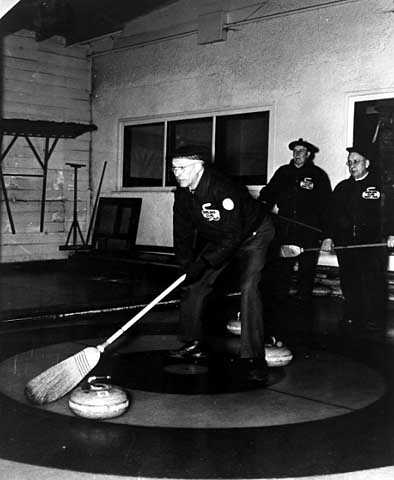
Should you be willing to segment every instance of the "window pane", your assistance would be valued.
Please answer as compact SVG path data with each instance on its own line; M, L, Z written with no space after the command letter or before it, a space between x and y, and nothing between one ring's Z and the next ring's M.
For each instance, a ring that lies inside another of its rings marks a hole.
M205 148L208 152L211 152L212 136L212 118L197 118L199 119L194 119L174 121L168 123L168 139L167 150L170 157L178 148L187 145L194 145ZM176 183L173 175L172 175L170 162L167 163L166 185L172 186Z
M216 147L215 166L230 175L238 178L242 183L250 185L260 185L266 183L267 177L268 142L269 124L269 111L244 114L223 116L217 116L216 127L216 136L215 143Z
M149 124L125 126L124 131L124 147L123 170L123 187L144 186L162 186L163 166L164 128L164 123L157 123L155 124Z

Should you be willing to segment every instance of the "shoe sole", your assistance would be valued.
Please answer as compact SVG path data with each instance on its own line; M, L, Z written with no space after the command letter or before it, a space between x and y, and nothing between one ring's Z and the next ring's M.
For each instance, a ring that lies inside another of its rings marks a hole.
M208 355L199 356L187 355L167 354L167 357L173 359L177 360L192 361L203 361L208 359Z

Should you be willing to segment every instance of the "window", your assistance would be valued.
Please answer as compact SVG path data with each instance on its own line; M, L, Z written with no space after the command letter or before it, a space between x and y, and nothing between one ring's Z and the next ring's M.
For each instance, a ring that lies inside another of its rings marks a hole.
M266 183L269 136L269 110L228 114L221 114L189 118L166 119L162 121L155 121L144 123L132 123L122 122L123 134L123 166L122 187L171 187L175 185L175 180L171 172L170 163L167 159L180 147L184 145L198 145L206 148L212 155L212 162L216 168L248 185L260 185Z
M168 157L179 148L186 145L197 145L205 148L209 151L211 150L212 140L212 130L213 118L199 118L197 119L191 119L168 122L167 149ZM174 186L176 183L171 171L171 163L167 161L166 186Z
M267 177L268 138L269 116L269 112L259 112L259 113L223 116L217 118L215 146L216 144L215 166L231 176L235 176L243 183L249 185L260 185L266 183Z
M123 187L146 186L162 186L163 168L164 123L125 126L124 131L123 170Z

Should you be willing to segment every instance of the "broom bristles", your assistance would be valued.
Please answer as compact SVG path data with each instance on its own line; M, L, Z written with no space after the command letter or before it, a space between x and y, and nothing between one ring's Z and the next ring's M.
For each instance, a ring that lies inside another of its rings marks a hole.
M40 405L57 400L65 395L81 382L84 377L96 366L100 358L100 351L95 347L88 347L74 355L51 367L29 381L25 388L25 393L28 399L32 402Z

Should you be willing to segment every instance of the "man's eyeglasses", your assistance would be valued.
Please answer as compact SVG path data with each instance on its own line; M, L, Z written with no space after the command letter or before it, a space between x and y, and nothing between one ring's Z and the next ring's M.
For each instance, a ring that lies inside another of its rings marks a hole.
M189 163L183 166L172 166L171 170L175 173L178 172L182 173L186 168L193 166L197 164L201 164L201 162L196 160L195 162Z
M194 164L190 164L192 165L189 165L173 167L171 169L173 173L177 173L177 172L181 173L188 167L192 166Z
M357 160L349 161L349 159L346 163L346 164L348 167L361 164L361 163L365 161L364 159L359 159Z

